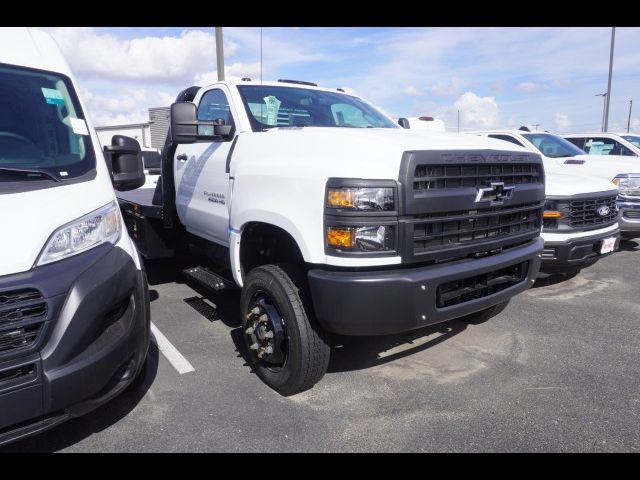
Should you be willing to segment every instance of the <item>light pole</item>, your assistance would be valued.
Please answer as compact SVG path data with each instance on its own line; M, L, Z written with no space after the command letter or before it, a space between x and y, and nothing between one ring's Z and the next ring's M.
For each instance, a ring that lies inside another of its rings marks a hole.
M601 126L601 131L604 132L604 124L605 118L606 102L607 94L606 92L604 93L594 95L597 96L602 96L603 98L603 112Z
M629 111L628 120L627 129L627 133L629 133L630 129L630 121L631 117L632 105L633 100L632 99L628 102L630 102Z
M224 66L223 40L222 27L215 27L216 50L217 64L217 72L218 80L221 81L225 79Z
M531 125L534 126L536 131L538 130L538 127L542 124L538 123L536 124Z
M615 27L612 27L611 41L610 56L609 73L608 78L608 84L606 100L605 114L603 128L603 132L607 132L608 128L609 109L611 89L612 76L613 58L614 51L615 31Z

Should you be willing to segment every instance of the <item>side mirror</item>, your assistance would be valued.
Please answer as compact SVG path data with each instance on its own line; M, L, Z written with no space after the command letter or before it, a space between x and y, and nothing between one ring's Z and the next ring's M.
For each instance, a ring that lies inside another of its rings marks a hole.
M105 158L112 175L112 182L115 189L121 191L133 190L142 186L145 182L145 175L143 167L143 162L141 154L141 148L137 140L123 135L113 135L111 145L104 147Z
M213 121L201 121L197 120L197 112L195 104L188 102L178 102L171 105L170 118L170 129L172 142L176 144L184 144L193 143L199 141L211 141L223 139L231 134L232 130L232 125L225 125L224 120L220 119Z
M410 129L410 127L409 122L407 118L402 117L398 119L398 123L402 128L406 129Z

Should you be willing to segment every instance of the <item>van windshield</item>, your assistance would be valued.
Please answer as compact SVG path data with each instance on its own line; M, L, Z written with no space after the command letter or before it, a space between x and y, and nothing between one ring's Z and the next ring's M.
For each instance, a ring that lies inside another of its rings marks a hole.
M359 128L399 128L396 124L372 106L356 97L342 93L283 86L240 85L238 88L254 132L276 127L336 127Z
M576 155L583 155L586 153L580 149L569 141L555 135L547 134L523 133L522 135L528 140L545 156L551 158L557 158L572 157Z
M87 125L70 80L62 75L30 69L0 64L0 184L38 181L58 184L95 173L95 159Z

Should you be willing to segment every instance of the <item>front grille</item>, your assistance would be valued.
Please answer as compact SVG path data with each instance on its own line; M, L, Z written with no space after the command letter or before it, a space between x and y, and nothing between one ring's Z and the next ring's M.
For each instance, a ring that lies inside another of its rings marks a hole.
M506 239L511 236L517 236L520 241L522 236L528 233L537 234L541 226L543 209L542 204L538 202L515 206L493 207L426 215L419 217L419 221L413 223L413 239L414 255L418 255L433 251L453 248L476 243Z
M35 344L42 329L47 316L47 304L40 292L34 289L24 289L0 293L0 355L19 349L27 348Z
M461 304L476 299L482 298L499 292L524 281L528 272L529 262L528 261L483 274L442 284L438 286L436 299L438 308L446 307Z
M569 214L568 221L571 227L576 228L584 228L598 226L604 226L615 223L617 217L616 196L605 197L579 200L574 200L569 202ZM597 212L603 207L607 207L608 211L604 216Z
M640 210L626 210L628 211L623 211L623 217L626 218L634 220L640 220Z
M542 181L542 172L540 164L530 163L522 163L488 164L464 164L454 165L432 164L419 165L415 166L414 183L414 190L420 190L443 189L465 187L485 187L492 182L502 182L507 185L538 183Z

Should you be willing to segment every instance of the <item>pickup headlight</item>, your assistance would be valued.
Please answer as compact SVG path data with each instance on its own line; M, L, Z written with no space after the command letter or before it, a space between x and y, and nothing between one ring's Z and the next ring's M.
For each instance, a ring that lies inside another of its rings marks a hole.
M369 212L390 212L395 210L394 188L390 187L327 187L326 207L330 209Z
M391 225L368 225L364 226L329 226L326 230L326 245L340 252L379 252L392 251L394 248L395 226Z
M613 179L612 183L618 187L618 191L619 195L626 197L640 197L640 176L629 176L629 174L620 174Z
M56 230L50 237L35 265L42 265L54 262L83 252L107 242L114 244L119 240L121 233L121 218L117 202L112 202L107 205Z

